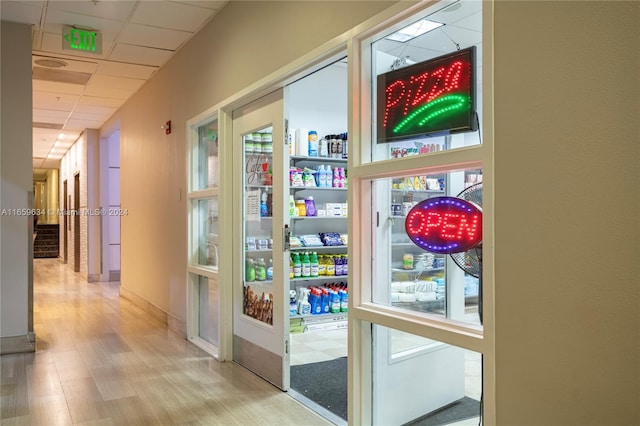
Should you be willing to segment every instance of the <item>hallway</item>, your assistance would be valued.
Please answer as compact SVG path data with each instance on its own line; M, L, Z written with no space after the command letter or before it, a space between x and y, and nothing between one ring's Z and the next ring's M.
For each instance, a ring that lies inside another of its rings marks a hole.
M118 295L118 283L88 283L56 259L34 259L34 324L37 341L37 353L5 355L1 357L1 421L2 425L222 425L323 425L330 424L283 392L232 362L220 363Z

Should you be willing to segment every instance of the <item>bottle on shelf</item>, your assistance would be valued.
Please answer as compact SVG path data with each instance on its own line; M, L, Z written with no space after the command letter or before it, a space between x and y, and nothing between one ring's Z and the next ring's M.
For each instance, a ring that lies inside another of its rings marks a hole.
M339 186L340 178L339 169L340 168L336 167L333 172L333 185L331 185L335 188L338 188Z
M327 188L332 186L332 179L333 173L330 165L326 165L325 170L324 176L323 187Z
M318 277L319 275L319 262L317 252L312 252L310 256L310 276L313 277Z
M310 130L308 133L308 156L311 157L317 157L318 155L318 139L317 132L314 130Z
M336 274L334 259L334 255L327 255L325 256L326 262L326 275L329 276L335 276Z
M305 199L305 204L306 216L317 216L317 211L313 197L314 196L310 196Z
M327 274L327 267L325 259L326 255L319 255L318 258L318 276L326 276Z
M300 288L299 291L300 292L298 300L298 313L301 315L309 315L311 312L311 305L309 301L309 297L310 293L309 289L305 288Z
M329 141L327 140L327 136L326 136L321 140L319 141L318 156L321 157L328 157L329 152L328 149L328 145Z
M268 206L267 201L268 197L267 190L263 191L261 195L260 210L260 216L263 217L267 217L268 215Z
M256 281L266 281L266 264L264 258L258 258L257 263L255 269L255 277Z
M270 257L268 266L266 270L266 279L269 280L273 280L273 261Z
M298 304L296 298L296 291L294 290L290 290L289 295L290 299L289 312L290 316L295 316L298 312Z
M340 311L343 312L347 312L348 310L348 292L347 288L344 288L340 290L341 294Z
M310 261L309 252L305 251L302 256L301 261L301 277L310 277L311 275L311 265Z
M289 197L289 216L291 217L295 216L295 202L294 197L295 196L291 195Z
M301 263L300 256L298 252L294 252L292 255L293 271L294 278L300 278L301 276Z
M307 215L306 211L306 207L305 200L296 200L295 202L295 206L298 210L298 216L303 217Z
M256 280L256 274L255 263L254 259L250 258L249 257L246 261L245 270L245 280L248 282L252 282Z
M290 256L289 271L289 278L292 279L294 278L294 269L293 260L293 256Z

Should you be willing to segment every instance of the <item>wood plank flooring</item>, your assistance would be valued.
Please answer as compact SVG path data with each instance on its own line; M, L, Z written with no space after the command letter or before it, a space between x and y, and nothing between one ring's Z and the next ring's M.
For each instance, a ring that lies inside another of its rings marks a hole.
M118 295L118 283L88 283L55 259L34 259L34 324L37 340L36 353L3 355L1 361L0 424L5 425L326 425L331 424L286 394L239 366L230 362L220 363Z

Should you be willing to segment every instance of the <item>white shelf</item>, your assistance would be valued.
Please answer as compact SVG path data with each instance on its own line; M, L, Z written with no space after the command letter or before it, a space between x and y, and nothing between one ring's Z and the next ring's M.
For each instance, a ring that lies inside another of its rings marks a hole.
M345 216L290 216L290 219L295 220L329 220L342 219L346 219L349 217Z
M323 276L313 277L306 277L294 278L290 278L290 282L293 283L297 282L318 281L331 281L329 280L338 281L346 280L348 279L348 275L321 275Z
M314 246L308 247L304 246L298 247L290 247L290 251L329 251L333 249L345 249L349 247L346 245L340 245L326 246L322 245L324 246Z
M290 186L290 190L297 191L307 190L322 191L347 191L347 188L326 187L308 186Z

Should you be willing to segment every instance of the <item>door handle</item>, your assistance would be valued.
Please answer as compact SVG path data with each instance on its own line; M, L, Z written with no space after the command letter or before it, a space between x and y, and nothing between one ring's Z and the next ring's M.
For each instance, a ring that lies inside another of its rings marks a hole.
M290 225L284 225L283 234L283 241L284 251L288 251L290 248L290 236L291 232L289 226Z

